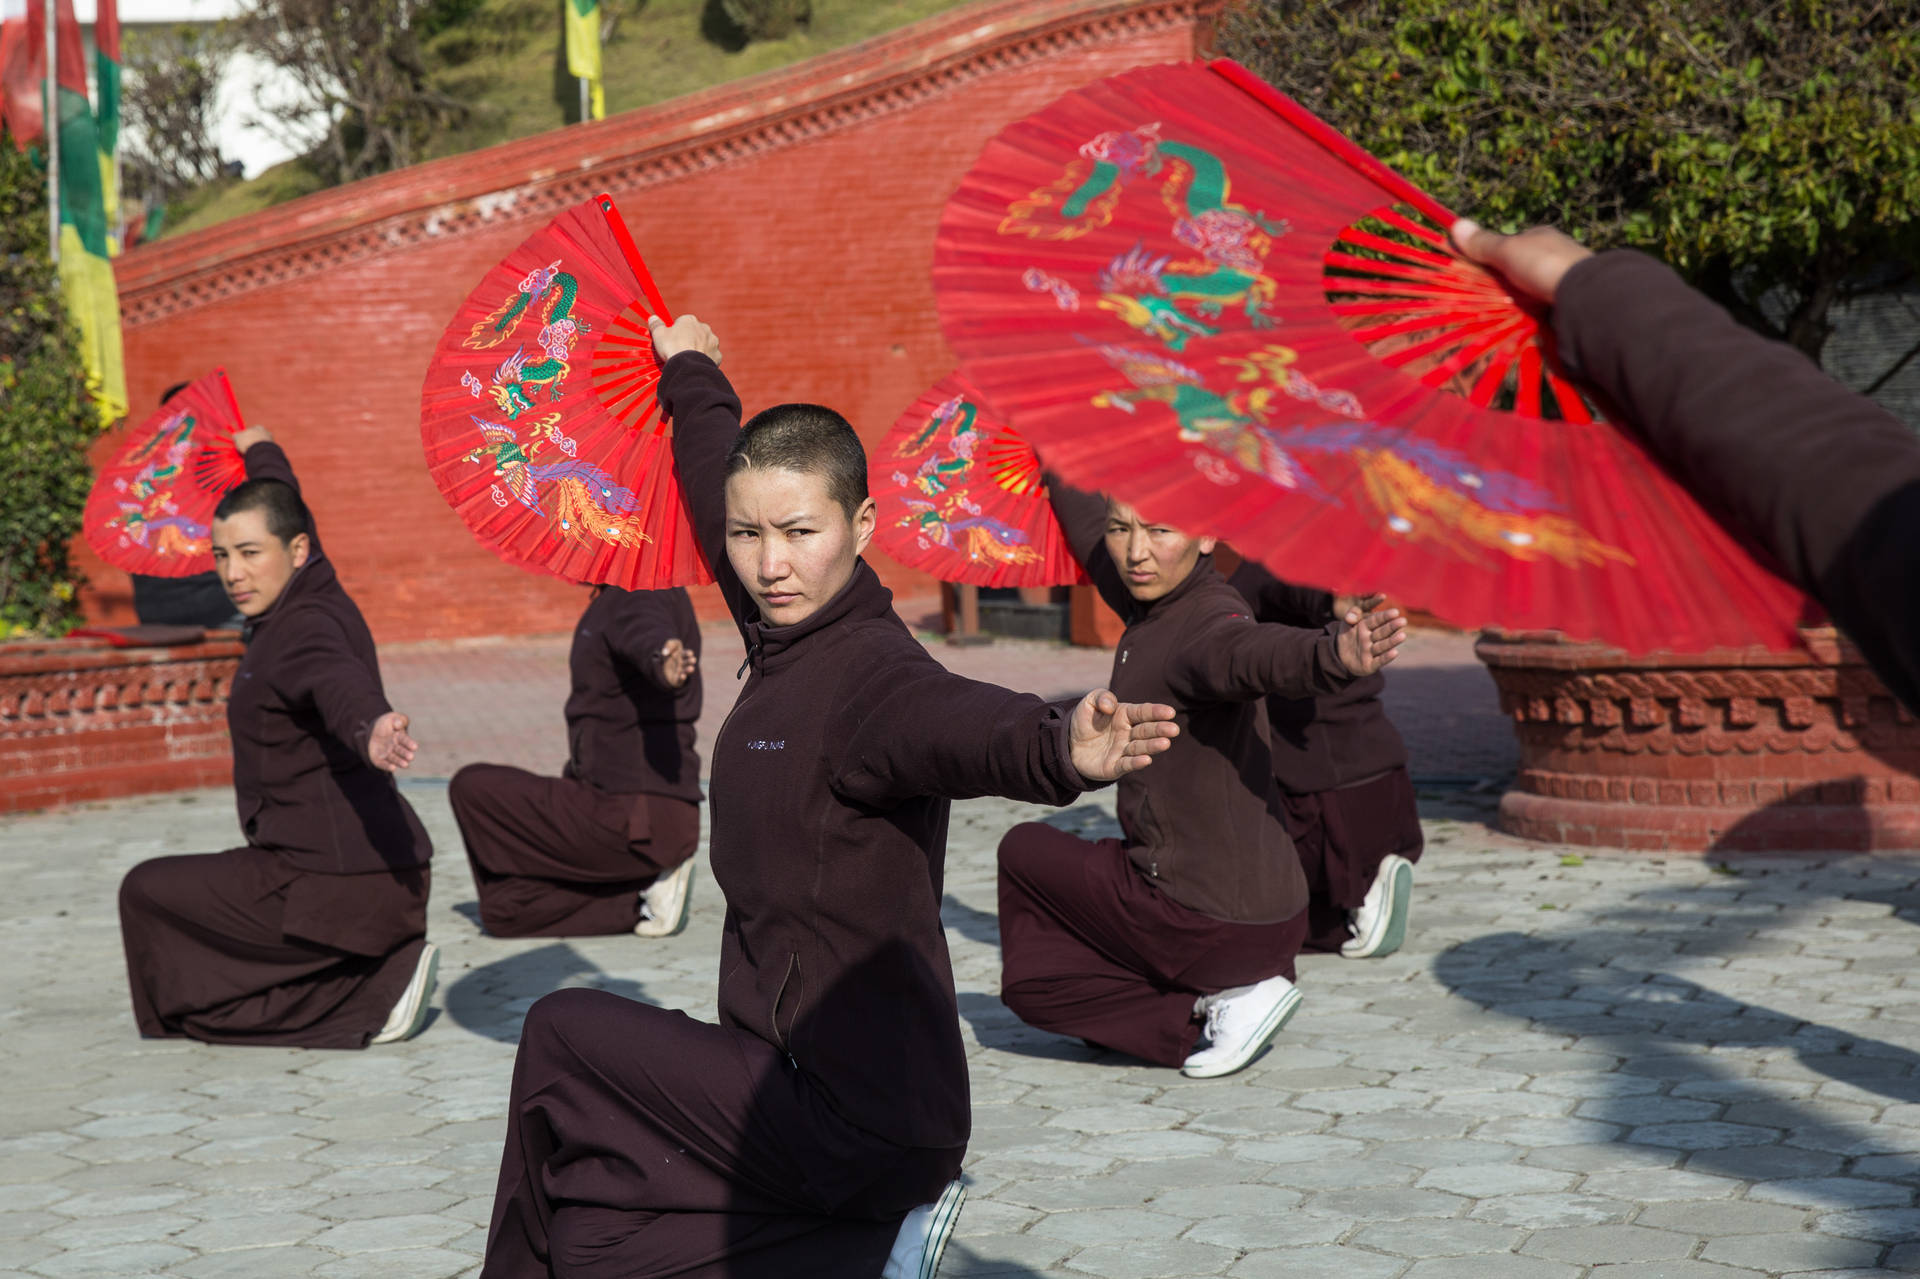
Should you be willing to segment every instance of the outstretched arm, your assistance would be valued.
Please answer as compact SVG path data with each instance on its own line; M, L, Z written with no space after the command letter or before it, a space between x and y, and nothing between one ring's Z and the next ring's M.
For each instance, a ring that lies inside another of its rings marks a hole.
M1257 621L1306 628L1321 628L1332 622L1336 615L1335 598L1331 592L1291 583L1278 578L1256 559L1244 558L1228 578L1229 583L1250 603Z
M682 315L670 326L651 316L650 325L662 371L657 393L662 411L673 424L673 454L683 496L695 535L737 624L743 628L757 616L757 608L732 569L726 553L725 460L741 425L741 402L718 365L720 347L710 328L691 315Z
M687 683L697 666L697 654L687 647L671 612L654 592L626 592L615 613L608 638L610 646L630 666L656 687L668 692L677 691Z
M296 616L297 637L278 666L275 688L289 703L310 705L319 716L327 733L375 766L390 772L410 765L418 746L408 734L409 718L392 709L375 677L354 655L340 626L328 616L308 610Z
M1146 764L1176 736L1172 707L1122 704L1104 691L1070 702L1053 702L951 674L931 660L890 670L885 681L858 676L844 682L839 714L827 733L834 790L848 800L879 807L926 795L957 799L990 795L1055 805Z
M1452 232L1463 253L1496 269L1527 293L1552 304L1560 353L1567 366L1615 403L1655 452L1710 509L1773 555L1791 579L1821 601L1892 690L1911 708L1920 711L1920 542L1920 439L1873 401L1840 387L1797 350L1749 332L1654 259L1623 250L1594 255L1562 233L1544 227L1505 237L1463 221Z
M1351 608L1338 626L1314 629L1255 622L1245 615L1226 616L1191 634L1168 665L1168 682L1178 697L1195 703L1249 701L1268 696L1300 698L1334 694L1356 678L1375 673L1391 661L1405 637L1405 623L1396 609L1364 614Z

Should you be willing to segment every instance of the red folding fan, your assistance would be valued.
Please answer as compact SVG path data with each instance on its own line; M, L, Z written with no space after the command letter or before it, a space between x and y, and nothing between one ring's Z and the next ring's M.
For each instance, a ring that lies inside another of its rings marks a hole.
M910 407L870 455L870 488L878 506L877 544L890 557L944 581L988 587L1067 585L1087 580L1053 514L1033 447L981 404L979 394L958 375L948 375Z
M1161 519L1227 539L1289 579L1340 590L1378 590L1457 625L1555 629L1640 651L1795 645L1806 601L1715 522L1628 434L1607 423L1559 368L1538 308L1447 248L1448 210L1235 63L1149 67L1090 84L994 137L946 206L933 273L943 328L968 377L1076 486L1111 492Z
M159 412L127 431L111 462L98 474L83 515L83 531L90 545L108 563L134 574L177 577L213 570L209 533L214 509L227 490L245 479L244 463L231 438L244 424L223 369L216 369L172 396Z
M438 346L423 384L421 433L427 464L436 485L477 538L505 560L572 580L647 590L713 581L683 510L669 436L654 395L658 374L647 319L670 316L612 200L604 194L562 213L491 270L454 316Z

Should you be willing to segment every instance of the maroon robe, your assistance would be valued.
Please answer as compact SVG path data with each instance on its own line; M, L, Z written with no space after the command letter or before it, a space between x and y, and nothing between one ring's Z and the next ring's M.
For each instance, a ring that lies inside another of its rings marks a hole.
M640 895L657 877L678 867L698 851L700 763L694 740L703 697L699 671L676 690L663 677L661 650L674 637L698 655L701 633L685 589L639 592L599 587L579 621L570 654L571 691L566 707L571 757L561 778L545 777L505 765L472 764L456 772L448 791L476 885L482 922L489 933L500 937L611 934L631 931L640 918Z
M372 635L313 537L310 553L268 612L250 621L228 704L236 802L246 846L221 853L152 859L130 870L120 888L120 913L136 1022L145 1036L187 1036L213 1042L359 1048L378 1032L412 976L424 942L431 845L424 828L390 776L367 760L372 724L387 712ZM262 443L246 452L247 477L275 479L299 488L284 454L276 444Z
M674 452L694 528L747 644L750 676L713 750L710 859L726 900L717 1026L612 996L562 992L536 1003L523 1029L484 1275L491 1279L543 1276L870 1276L878 1273L906 1212L935 1198L960 1167L970 1129L967 1069L940 909L949 800L987 794L1060 804L1086 788L1070 761L1067 728L1071 707L965 679L941 668L893 613L891 595L863 561L840 592L801 623L769 627L729 565L725 549L724 460L739 426L739 400L711 360L689 352L667 362L658 392L674 423Z

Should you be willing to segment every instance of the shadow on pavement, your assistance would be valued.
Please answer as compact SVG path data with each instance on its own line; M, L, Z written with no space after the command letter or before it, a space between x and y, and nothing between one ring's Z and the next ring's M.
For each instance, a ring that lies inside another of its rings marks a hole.
M650 1004L643 983L611 976L564 941L554 941L533 949L502 957L466 972L445 988L444 1001L448 1016L461 1028L503 1043L517 1043L526 1009L542 995L565 986L586 986Z
M1697 960L1726 960L1727 985L1739 985L1743 956L1755 962L1797 958L1767 944L1765 933L1794 923L1793 907L1739 904L1726 893L1684 888L1640 895L1631 908L1610 910L1601 925L1584 931L1535 935L1507 931L1471 939L1437 955L1432 970L1446 988L1497 1015L1521 1020L1546 1034L1581 1037L1585 1047L1622 1059L1609 1073L1615 1088L1578 1106L1577 1117L1620 1126L1612 1141L1681 1154L1689 1171L1755 1181L1846 1177L1849 1172L1882 1180L1920 1177L1920 1154L1895 1149L1896 1134L1877 1139L1868 1119L1838 1120L1815 1105L1789 1098L1710 1051L1715 1048L1778 1049L1809 1073L1861 1093L1861 1107L1920 1102L1920 1054L1900 1045L1719 993L1681 974ZM1848 892L1853 874L1836 870L1832 883L1797 885L1811 898L1881 899L1869 892ZM1864 1182L1829 1183L1834 1204L1860 1206L1851 1196ZM1920 913L1920 897L1902 891L1906 907ZM1823 1200L1822 1182L1814 1180L1806 1193ZM1874 1159L1870 1170L1851 1167L1862 1156ZM1826 1097L1829 1107L1855 1099Z

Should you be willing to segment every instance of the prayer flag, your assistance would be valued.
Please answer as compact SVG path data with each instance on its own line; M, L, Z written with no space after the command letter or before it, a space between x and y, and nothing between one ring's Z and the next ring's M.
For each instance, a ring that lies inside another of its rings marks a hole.
M563 0L566 47L569 73L588 82L590 98L589 119L604 119L605 107L602 80L602 56L600 36L601 9L599 0Z
M109 252L116 257L121 247L118 231L120 216L116 155L121 113L121 83L122 73L121 34L116 0L98 0L94 36L96 50L95 77L97 104L95 115L104 212L107 226Z
M58 0L56 15L56 74L51 88L54 99L52 115L59 129L60 251L59 268L68 309L81 340L81 355L103 423L123 417L128 409L117 290L108 252L107 227L96 124L88 99L83 44L71 0Z
M36 0L30 7L26 0L0 0L0 122L22 151L44 136L43 83L45 78L44 51L43 0Z

